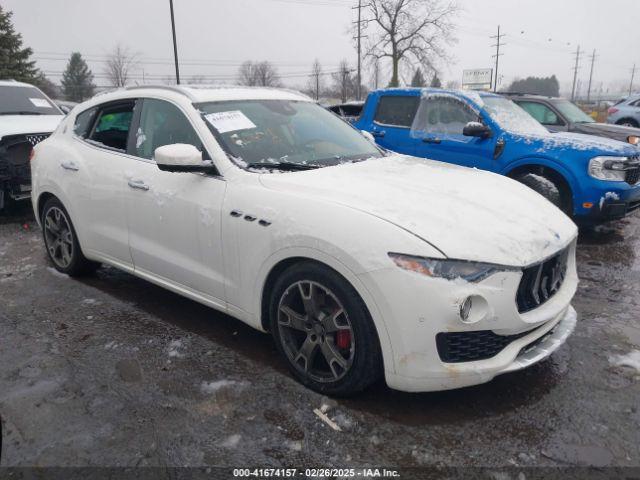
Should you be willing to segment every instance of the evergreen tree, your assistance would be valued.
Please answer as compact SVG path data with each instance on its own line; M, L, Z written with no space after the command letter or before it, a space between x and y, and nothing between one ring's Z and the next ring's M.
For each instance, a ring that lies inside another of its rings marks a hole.
M426 82L422 72L420 68L417 68L411 81L411 86L414 87L424 87L426 86Z
M442 84L436 72L430 84L430 87L435 88L441 88L442 86Z
M30 58L33 52L31 48L23 48L21 35L15 32L11 19L13 12L5 11L0 5L0 79L13 79L18 81L33 82L37 77L39 72L35 66L35 61L31 61Z
M79 52L74 52L71 56L61 81L65 98L70 101L81 102L93 96L95 88L93 81L93 75L87 64Z

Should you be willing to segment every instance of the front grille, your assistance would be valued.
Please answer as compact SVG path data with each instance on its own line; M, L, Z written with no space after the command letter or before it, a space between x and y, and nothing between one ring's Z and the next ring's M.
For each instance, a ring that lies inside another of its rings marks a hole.
M458 363L485 360L493 357L499 353L511 343L537 330L533 329L528 331L513 335L498 335L492 331L488 330L467 332L446 332L436 334L436 342L438 353L442 361L446 363Z
M569 247L558 254L539 264L523 269L523 273L517 293L516 299L519 313L524 313L536 308L548 301L561 287L566 276L569 251Z
M46 139L51 135L49 134L30 134L25 136L27 141L34 147L41 142Z
M633 167L626 170L625 181L630 185L635 185L640 179L640 157L635 157L631 159L633 162Z
M15 184L13 188L19 190L21 185L30 183L30 170L29 157L33 147L50 136L50 133L40 133L36 134L25 134L5 136L0 142L0 173L4 178Z

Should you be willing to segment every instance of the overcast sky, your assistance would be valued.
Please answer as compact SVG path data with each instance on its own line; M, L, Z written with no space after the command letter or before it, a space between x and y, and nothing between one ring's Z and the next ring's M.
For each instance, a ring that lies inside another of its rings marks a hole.
M516 77L557 74L564 90L570 89L575 50L579 44L584 52L579 73L582 91L586 91L591 53L597 49L593 89L620 90L628 87L634 62L640 67L640 0L458 0L461 11L456 20L458 42L449 49L454 61L441 65L441 76L445 82L451 80L460 81L463 69L491 67L495 50L490 47L499 23L506 34L500 73L505 86ZM326 71L335 71L342 57L355 65L356 53L349 29L356 13L351 8L358 0L174 0L182 76L205 75L210 80L233 83L238 65L245 60L269 60L277 66L288 86L304 86L314 58L318 58ZM1 0L3 8L14 11L14 23L27 45L32 47L39 66L53 80L58 82L70 52L79 51L88 59L99 86L108 84L103 75L105 55L119 42L139 55L140 66L135 73L136 81L161 82L173 73L169 0Z

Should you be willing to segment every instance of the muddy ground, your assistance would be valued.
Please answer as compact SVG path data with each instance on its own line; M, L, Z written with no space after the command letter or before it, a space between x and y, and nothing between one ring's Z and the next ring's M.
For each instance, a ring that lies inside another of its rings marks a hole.
M2 466L52 465L155 466L214 465L235 466L419 466L423 465L542 466L640 466L640 342L640 217L617 223L613 227L582 234L578 252L581 283L574 304L581 318L574 336L548 360L525 371L499 377L490 384L451 392L420 394L395 393L381 384L354 399L333 401L304 388L291 378L268 336L253 330L240 322L112 268L103 268L93 277L77 281L56 273L46 259L40 232L28 208L0 219L0 413L3 423ZM343 430L337 433L313 413L324 404L329 406L327 414Z

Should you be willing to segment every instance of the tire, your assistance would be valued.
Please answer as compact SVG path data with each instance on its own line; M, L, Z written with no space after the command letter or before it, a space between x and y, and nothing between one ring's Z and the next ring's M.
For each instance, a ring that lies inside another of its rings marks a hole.
M86 275L94 272L101 264L88 260L82 253L73 224L68 213L62 204L56 197L47 200L42 210L41 222L45 246L49 259L58 271L73 277Z
M629 118L624 118L626 119L622 119L615 123L618 125L631 127L638 128L640 125L636 120Z
M515 180L525 185L543 196L570 217L572 212L570 193L566 191L566 188L556 181L543 173L525 173L516 177Z
M376 330L367 308L355 289L341 275L327 267L313 262L303 262L289 267L276 281L272 290L269 307L270 327L276 346L295 378L309 388L323 394L338 396L350 396L362 391L380 379L383 371L381 350Z

